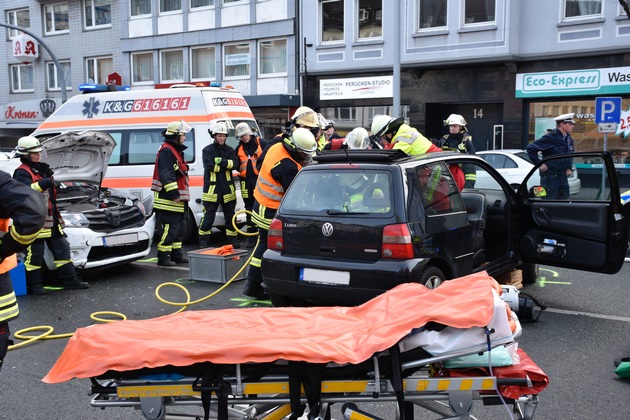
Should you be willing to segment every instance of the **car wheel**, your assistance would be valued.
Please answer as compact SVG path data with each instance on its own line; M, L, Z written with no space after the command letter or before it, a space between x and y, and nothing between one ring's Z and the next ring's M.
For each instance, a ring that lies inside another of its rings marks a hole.
M519 267L522 271L522 283L525 285L533 284L536 282L538 275L538 265L534 263L524 263Z
M426 266L419 278L419 283L424 285L430 289L434 289L436 288L445 281L445 277L443 273L439 268L432 266Z

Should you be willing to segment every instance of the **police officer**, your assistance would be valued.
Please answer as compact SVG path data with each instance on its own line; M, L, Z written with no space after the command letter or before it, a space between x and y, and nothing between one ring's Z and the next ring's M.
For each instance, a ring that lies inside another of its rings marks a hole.
M575 124L574 113L569 113L560 115L554 119L556 123L556 128L527 146L526 150L533 163L538 163L541 159L539 152L542 158L558 154L567 153L572 153L575 151L574 144L571 134ZM569 199L569 190L568 177L572 175L572 167L573 163L571 158L553 160L548 165L544 164L540 167L541 181L542 186L546 189L546 198L551 199Z
M261 155L267 143L265 140L256 138L249 124L245 122L241 122L235 126L235 136L240 141L235 150L239 163L238 171L239 171L241 195L243 199L245 208L247 210L251 212L254 204L254 190L258 177L257 160ZM258 231L257 227L252 222L250 212L246 213L246 224L248 233L254 233ZM256 236L251 236L248 243L247 247L252 248L256 242Z
M285 192L305 162L309 162L312 155L317 150L317 143L312 132L306 128L296 128L288 138L284 139L281 143L277 143L268 148L266 157L260 170L254 193L255 200L253 210L253 222L259 227L259 239L253 253L244 290L245 295L259 299L267 298L268 294L264 288L261 270L261 263L262 257L267 248L267 242L268 232L271 222L275 215Z
M47 212L47 204L43 195L31 188L11 178L10 174L0 171L0 231L2 235L0 239L0 368L8 350L8 346L13 343L9 340L10 333L9 322L17 317L19 313L18 303L12 287L12 283L9 271L17 266L17 261L15 253L22 251L37 238L39 231L43 227ZM8 223L11 218L13 223Z
M202 195L202 200L204 208L204 214L198 230L200 247L204 248L209 246L212 229L218 207L222 207L225 220L227 242L236 248L240 247L236 231L233 226L232 221L235 213L236 199L236 190L231 170L236 170L239 163L234 149L226 144L228 129L226 122L221 121L216 123L210 134L215 141L202 149L202 157L204 169L204 187Z
M22 164L14 171L13 178L22 183L43 194L47 204L47 212L44 225L37 238L26 250L25 261L27 288L28 294L41 295L47 294L43 287L42 268L44 261L45 244L46 244L54 256L54 263L63 284L64 289L83 289L88 288L89 284L78 279L74 265L70 257L70 247L63 231L65 224L56 203L57 189L50 166L41 160L41 153L43 149L36 137L27 136L19 139L16 152L20 157Z
M162 134L164 141L157 153L154 169L153 179L151 188L154 192L154 208L156 212L158 227L158 260L157 265L163 267L170 267L178 264L188 264L188 259L183 255L182 242L186 227L185 220L190 198L188 179L188 166L184 158L186 133L190 132L192 129L184 120L170 122Z
M449 127L449 134L444 135L439 141L440 142L436 145L445 151L451 151L475 155L476 151L472 141L472 137L467 131L467 123L463 116L456 114L452 114L444 121L444 125ZM469 188L474 188L476 180L476 173L474 165L463 164L462 167L464 173L465 179L464 187Z

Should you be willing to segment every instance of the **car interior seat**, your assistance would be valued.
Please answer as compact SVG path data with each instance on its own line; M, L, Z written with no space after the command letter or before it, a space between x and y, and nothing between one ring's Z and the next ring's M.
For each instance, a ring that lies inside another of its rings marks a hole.
M484 233L486 222L486 214L487 212L485 196L480 193L461 193L468 216L469 224L471 225L472 243L474 255L473 256L473 266L476 267L480 266L485 260L485 244Z
M389 190L389 185L384 183L374 183L367 187L363 196L363 206L374 212L387 212L391 207L391 200Z

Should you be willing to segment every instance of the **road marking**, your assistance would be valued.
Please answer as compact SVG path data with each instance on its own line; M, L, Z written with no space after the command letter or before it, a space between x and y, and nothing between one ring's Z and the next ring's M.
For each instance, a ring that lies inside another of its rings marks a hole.
M578 315L587 316L593 318L626 322L630 322L630 317L624 317L611 315L591 313L590 312L574 311L561 309L549 308L542 312L549 312L567 315Z

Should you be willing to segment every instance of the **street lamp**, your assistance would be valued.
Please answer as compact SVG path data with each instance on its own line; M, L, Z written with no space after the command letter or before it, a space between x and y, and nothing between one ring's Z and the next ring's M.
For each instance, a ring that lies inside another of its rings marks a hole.
M21 31L31 36L41 44L46 50L50 55L57 69L57 80L61 90L61 98L62 104L66 102L67 98L65 83L65 78L64 71L57 59L55 55L52 51L44 42L44 41L35 34L30 31L26 29L21 27L0 22L0 27L4 27Z

